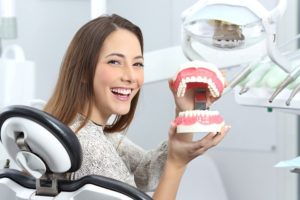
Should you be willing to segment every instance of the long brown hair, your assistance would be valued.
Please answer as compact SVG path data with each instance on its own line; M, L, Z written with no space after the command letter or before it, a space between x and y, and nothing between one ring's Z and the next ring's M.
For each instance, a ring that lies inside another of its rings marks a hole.
M85 119L77 130L77 131L85 125L90 116L94 95L93 82L95 71L99 56L100 50L106 38L113 32L119 28L126 29L136 35L140 43L142 54L143 52L143 37L140 28L128 20L121 17L115 14L111 15L104 15L90 21L78 30L71 42L64 57L60 70L60 72L54 92L45 106L44 110L57 118L64 123L68 125L73 121L78 113L82 112L83 106L88 105L88 111ZM132 100L130 110L126 115L116 116L113 123L109 126L105 127L104 131L109 133L122 131L128 128L134 116L140 92L139 91Z

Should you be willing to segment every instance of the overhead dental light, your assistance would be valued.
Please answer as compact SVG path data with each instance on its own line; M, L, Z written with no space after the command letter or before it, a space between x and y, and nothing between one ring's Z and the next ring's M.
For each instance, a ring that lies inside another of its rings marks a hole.
M184 53L189 60L201 59L215 63L223 67L229 67L242 64L264 56L268 53L270 57L286 71L287 61L279 53L275 46L276 40L276 22L278 17L284 12L286 5L286 1L281 0L276 8L272 11L267 10L256 0L202 0L183 12L182 17L183 22L182 25L183 34L182 47ZM259 48L259 51L253 51L254 47ZM210 51L204 51L208 49Z
M233 88L242 80L252 72L254 67L253 62L260 62L263 58L267 56L279 67L288 74L284 80L275 90L268 100L268 102L272 102L275 98L283 89L297 78L300 73L300 68L292 70L290 62L285 56L281 54L276 45L277 39L276 28L276 24L279 18L285 12L287 0L279 0L277 6L271 11L267 10L258 0L201 0L183 12L182 17L183 22L182 25L182 49L186 57L190 60L197 60L201 59L216 64L222 68L227 68L235 66L243 66L243 70L231 81L228 88Z

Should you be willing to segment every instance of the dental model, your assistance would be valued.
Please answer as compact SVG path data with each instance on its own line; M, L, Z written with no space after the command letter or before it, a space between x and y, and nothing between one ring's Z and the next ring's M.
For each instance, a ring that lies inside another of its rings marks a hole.
M207 95L208 93L215 98L220 97L224 89L225 80L222 74L216 66L210 63L197 61L192 61L182 65L177 73L173 79L173 86L176 92L178 97L183 97L188 89L195 89L196 92L195 97L195 104L196 110L191 110L180 112L178 117L174 120L177 125L177 133L205 132L220 132L222 127L224 124L224 120L218 111L211 111L207 110Z

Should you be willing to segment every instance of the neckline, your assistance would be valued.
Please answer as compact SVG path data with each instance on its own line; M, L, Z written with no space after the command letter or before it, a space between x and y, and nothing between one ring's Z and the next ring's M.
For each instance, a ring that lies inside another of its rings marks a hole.
M93 124L99 126L99 127L103 127L103 125L102 125L91 120L90 120Z

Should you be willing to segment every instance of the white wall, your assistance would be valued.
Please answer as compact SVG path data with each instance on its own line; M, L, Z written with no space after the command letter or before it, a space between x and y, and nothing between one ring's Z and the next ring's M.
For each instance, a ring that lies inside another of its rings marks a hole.
M90 6L89 1L81 0L16 0L16 9L18 28L18 38L15 40L4 40L3 43L4 46L8 45L12 43L16 43L22 46L28 59L33 61L36 63L37 71L37 75L36 79L37 83L36 93L36 97L46 100L49 96L55 84L61 60L70 41L77 30L81 25L90 19Z
M36 98L47 100L51 93L57 78L62 57L63 57L68 44L78 28L84 23L90 19L90 5L89 1L81 0L16 0L16 11L18 27L18 38L13 40L6 40L2 41L4 47L11 44L19 44L24 49L27 59L34 61L36 65ZM0 144L0 168L2 167L1 161L6 155Z

